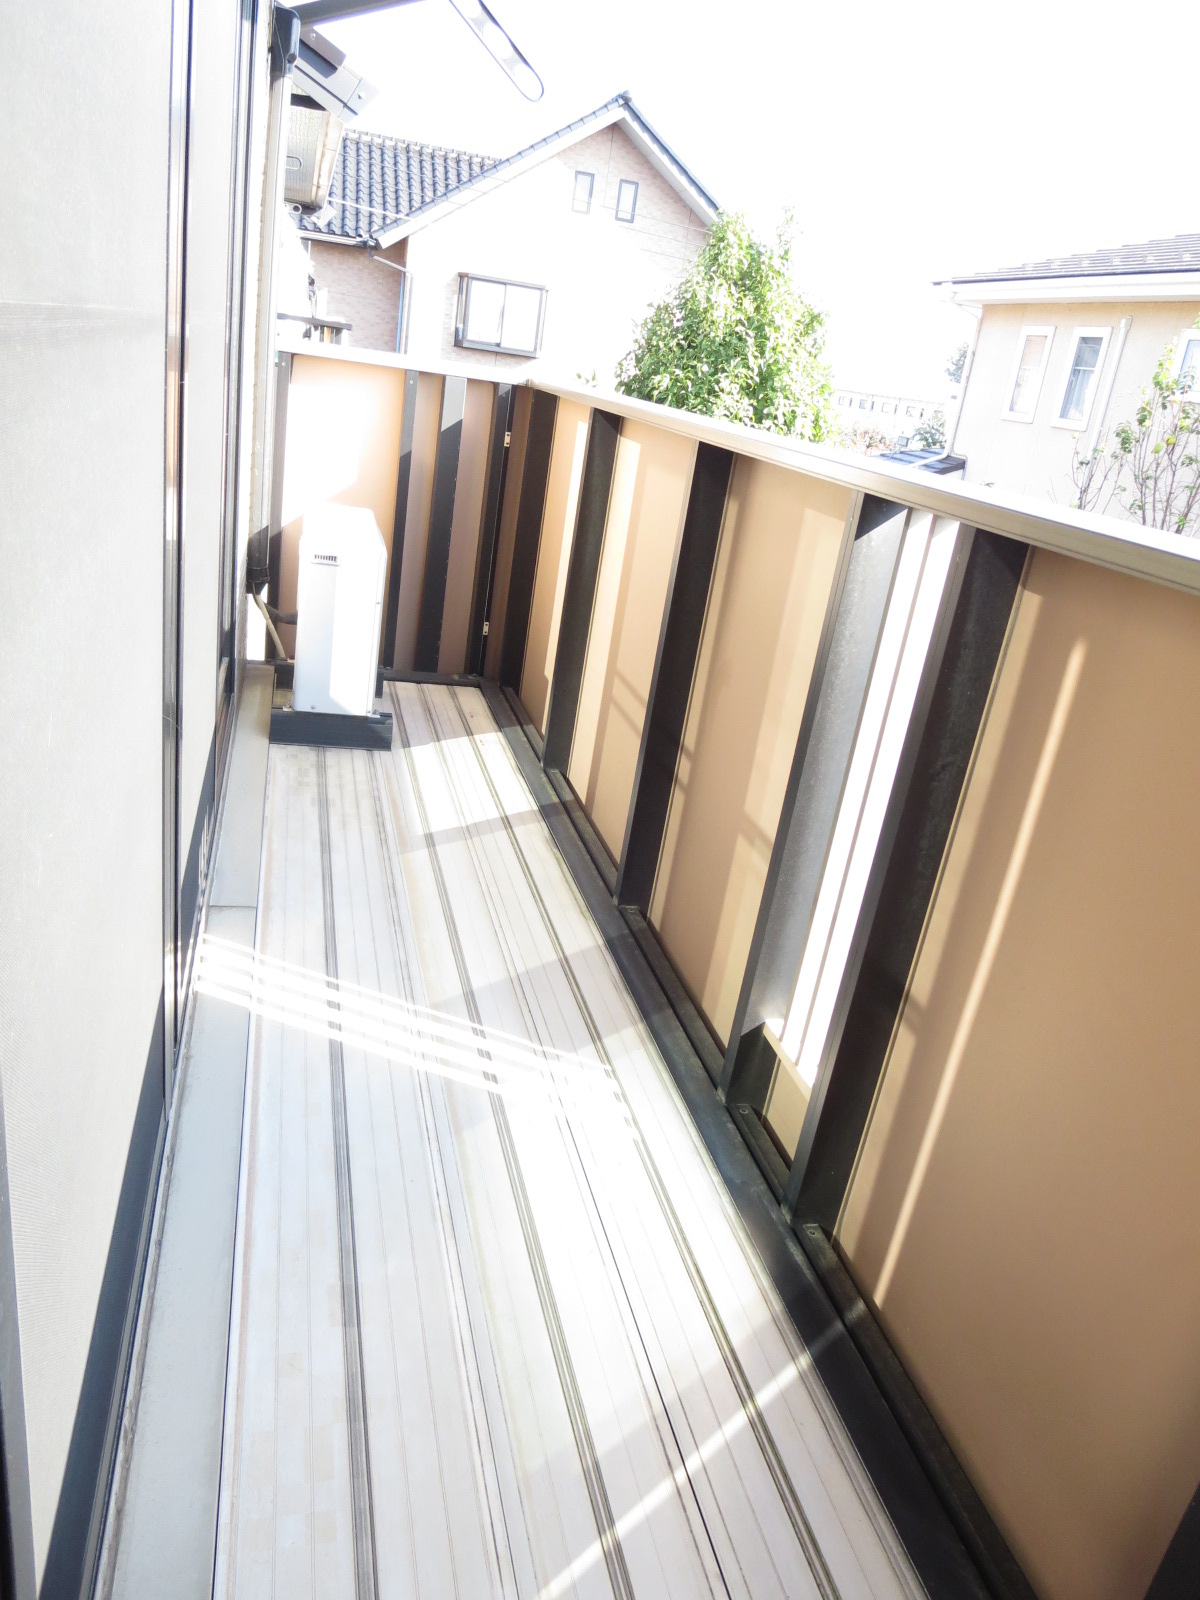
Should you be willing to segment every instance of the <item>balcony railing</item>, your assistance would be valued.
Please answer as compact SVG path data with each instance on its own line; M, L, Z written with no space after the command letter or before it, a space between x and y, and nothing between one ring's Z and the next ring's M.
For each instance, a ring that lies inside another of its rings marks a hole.
M1166 1291L1139 1250L1134 1196L1180 1194L1188 1161L1164 1158L1180 1108L1192 1103L1189 959L1200 870L1191 818L1200 678L1200 565L1187 542L1046 504L994 499L976 488L589 391L424 371L349 353L284 357L289 426L282 471L278 604L289 610L304 506L331 497L371 506L390 541L384 671L490 679L504 692L528 749L601 879L639 960L647 962L801 1246L844 1306L865 1358L936 1462L956 1453L940 1488L988 1579L1019 1586L1011 1550L1039 1593L1101 1584L1117 1555L1148 1581L1200 1474L1194 1451L1172 1476L1133 1412L1165 1421L1186 1378L1168 1330L1188 1302L1190 1274ZM1166 1293L1148 1360L1117 1372L1125 1327L1105 1268L1115 1243L1131 1300ZM1154 1209L1161 1257L1186 1260L1196 1216L1192 1202ZM1079 1534L1063 1538L1065 1482ZM1095 1471L1113 1429L1122 1441Z

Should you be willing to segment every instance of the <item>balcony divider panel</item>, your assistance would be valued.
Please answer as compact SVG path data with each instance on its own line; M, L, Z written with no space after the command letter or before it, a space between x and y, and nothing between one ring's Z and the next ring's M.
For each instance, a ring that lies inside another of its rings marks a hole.
M865 1135L835 1234L844 1258L1038 1593L1145 1594L1200 1478L1196 1429L1179 1426L1199 1405L1194 1345L1200 1282L1194 1242L1200 1221L1194 1142L1198 1096L1193 964L1200 877L1193 798L1200 785L1200 646L1194 598L1038 549L1026 572Z
M376 517L390 565L397 518L399 464L405 432L407 373L394 367L354 362L333 361L305 352L295 352L284 357L291 366L286 405L287 425L286 451L276 450L275 465L283 473L276 495L280 537L271 562L273 603L287 613L296 609L300 541L306 508L328 502L365 508ZM286 648L293 649L294 627L283 623L278 627ZM411 536L412 511L408 508L408 528Z
M273 412L273 441L271 459L272 476L266 530L268 545L268 567L267 600L270 605L281 609L281 582L283 531L283 512L286 483L286 448L288 432L288 412L294 357L290 352L278 352L273 377L275 392ZM277 654L273 640L268 633L265 640L265 659L274 660Z
M561 402L557 409L526 633L525 651L521 671L519 697L540 738L544 738L554 658L557 644L565 585L593 408L574 402Z
M561 772L567 765L572 745L607 516L621 419L601 410L593 410L589 421L588 436L559 624L553 672L550 684L542 759L544 767Z
M686 511L697 446L689 436L626 417L621 425L570 754L566 776L600 839L613 876L625 835L672 568Z
M835 582L843 561L850 492L797 472L741 456L733 472L685 724L647 920L722 1050L732 1023L794 750Z
M697 450L682 524L671 569L615 887L617 901L647 916L684 734L689 700L735 456L728 450L700 442Z
M813 1089L785 1197L797 1223L817 1222L828 1234L834 1230L870 1113L1004 643L1028 550L1026 545L981 531L975 535L949 622L941 659L928 662L928 711L910 725L907 757L901 763L876 859L877 885L869 886L861 917L860 958L846 970L841 1020L828 1038L824 1064Z
M517 496L511 553L502 569L504 574L503 597L497 588L497 601L503 598L505 619L502 639L498 646L498 682L516 691L520 683L525 654L558 403L557 397L539 390L533 392L525 432L522 465Z
M465 671L482 676L485 666L490 612L499 551L499 535L514 423L514 385L507 383L493 385L492 411L485 484L467 644Z
M419 373L413 369L405 373L395 507L390 551L381 660L385 666L393 666L395 659L401 576L411 477Z
M490 457L491 425L495 407L495 385L477 380L467 380L465 398L438 655L436 672L448 676L467 672L471 626L483 528L483 516Z
M437 448L443 409L443 388L445 380L441 376L421 372L418 378L402 555L399 576L395 643L391 665L397 671L415 670L421 611L421 603L434 494Z
M415 671L437 672L450 559L451 540L467 390L466 378L448 376L443 383L434 466L428 529L421 585L414 659Z
M764 1022L785 1014L799 969L830 834L834 824L908 514L905 507L870 496L856 497L848 515L849 539L844 574L836 593L796 748L721 1078L721 1090L728 1100L762 1112L765 1089L761 1074L774 1074L775 1052L758 1048Z

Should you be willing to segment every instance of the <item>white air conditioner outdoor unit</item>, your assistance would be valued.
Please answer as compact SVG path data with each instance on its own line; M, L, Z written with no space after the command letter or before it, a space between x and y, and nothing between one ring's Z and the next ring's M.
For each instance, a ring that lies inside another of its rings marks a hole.
M368 509L329 504L307 510L300 540L293 698L293 710L367 716L373 713L386 565L386 547L374 515Z

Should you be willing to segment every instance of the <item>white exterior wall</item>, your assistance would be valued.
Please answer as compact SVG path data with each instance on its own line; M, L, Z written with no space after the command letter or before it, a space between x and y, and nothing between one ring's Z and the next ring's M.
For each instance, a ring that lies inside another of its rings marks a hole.
M1195 321L1200 305L1194 301L1156 302L1051 303L985 306L953 448L966 458L965 480L1071 505L1076 494L1071 474L1072 458L1098 436L1098 415L1111 374L1113 387L1100 426L1109 428L1132 417L1142 389L1149 382L1164 347ZM1075 328L1111 328L1111 334L1095 385L1095 401L1086 431L1055 425L1074 349ZM1022 421L1005 417L1022 329L1026 327L1054 327L1048 360L1032 421ZM1127 317L1131 320L1123 347L1118 351L1120 323ZM1114 500L1107 511L1120 516L1120 504Z
M460 360L489 369L498 366L570 378L595 376L602 387L610 386L617 362L631 347L636 325L692 263L704 243L707 227L617 126L592 134L408 237L411 298L408 353L414 364ZM456 350L453 338L460 272L544 286L548 291L541 356L524 359L484 352ZM633 179L639 186L634 223L614 220L620 179ZM584 216L571 210L576 170L595 174L591 211Z

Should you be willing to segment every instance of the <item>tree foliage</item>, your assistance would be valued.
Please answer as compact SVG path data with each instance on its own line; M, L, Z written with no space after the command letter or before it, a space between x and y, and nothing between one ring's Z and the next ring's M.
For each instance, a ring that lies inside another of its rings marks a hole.
M955 383L961 382L965 368L969 347L965 340L955 351L951 357L945 369L946 375Z
M1118 425L1086 454L1075 456L1072 472L1078 508L1108 510L1115 503L1126 515L1144 525L1181 534L1200 534L1200 390L1193 391L1193 373L1173 375L1174 344L1162 353L1150 383L1143 391L1134 418Z
M756 238L741 215L720 213L696 262L670 295L651 310L617 371L617 389L626 395L813 440L826 439L833 431L831 377L823 361L824 314L808 304L794 284L790 265L791 225L786 219L773 246Z
M940 406L932 411L931 415L920 422L913 430L912 438L924 448L933 449L946 449L946 419L944 411Z

